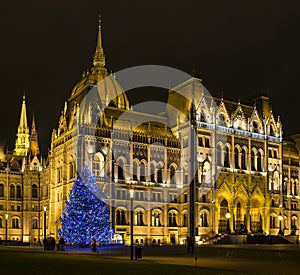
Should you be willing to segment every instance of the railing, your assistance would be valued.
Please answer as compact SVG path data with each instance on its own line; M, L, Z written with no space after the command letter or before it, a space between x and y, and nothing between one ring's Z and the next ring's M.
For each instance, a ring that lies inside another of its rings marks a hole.
M245 136L249 136L247 137L251 136L251 132L250 132L243 130L235 129L234 132L239 135Z
M215 125L214 124L204 123L206 122L201 122L197 121L196 124L197 126L201 128L205 128L208 129L213 130L215 129Z
M222 126L216 126L216 129L226 133L234 133L234 129L228 127Z
M253 138L259 139L263 139L261 140L265 139L265 135L257 133L253 133L251 134Z
M222 132L229 133L234 133L238 135L249 137L250 137L263 140L267 139L272 142L280 143L282 140L282 138L275 137L271 136L267 136L263 134L250 132L250 131L243 130L231 128L230 127L222 126L204 122L198 121L196 123L197 127L204 128L212 130L216 129Z
M268 139L269 141L279 143L283 140L282 139L277 137L269 136Z

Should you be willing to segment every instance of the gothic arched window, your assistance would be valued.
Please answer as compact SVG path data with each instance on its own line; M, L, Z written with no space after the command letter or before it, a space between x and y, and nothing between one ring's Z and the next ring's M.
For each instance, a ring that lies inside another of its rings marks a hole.
M187 227L188 225L188 214L186 213L184 213L182 218L183 220L182 221L182 225L183 227Z
M230 160L229 156L230 154L229 148L228 146L225 146L224 151L224 167L230 167L230 162L229 158Z
M161 165L158 165L157 168L157 182L159 183L163 183L163 178L162 171L163 173Z
M38 219L32 219L32 229L38 229Z
M140 211L135 211L134 216L134 222L136 226L143 226L144 224L143 217L144 215L143 211L139 210Z
M175 168L172 164L170 167L170 182L171 184L175 184L176 183L175 180Z
M140 181L146 181L146 167L144 162L141 162L140 165Z
M261 152L259 151L258 150L257 159L257 171L262 172L263 170L262 163L262 159L263 157Z
M247 154L245 149L243 148L241 152L241 168L244 170L248 169L247 168Z
M95 153L93 164L93 171L95 176L99 176L103 177L104 175L104 157L101 153L97 153L96 155Z
M17 218L13 218L12 221L12 228L17 229L19 228L19 219Z
M156 226L154 227L161 226L160 220L160 216L161 214L162 213L158 212L158 210L154 210L153 212L152 210L151 217L151 226Z
M31 194L32 196L30 197L34 198L38 198L38 189L36 184L33 184L31 188Z
M151 182L155 182L155 165L152 163L151 162L150 168L151 178Z
M0 184L0 197L4 197L4 184Z
M133 173L132 178L134 181L138 181L138 165L137 161L133 161Z
M200 227L208 227L208 222L207 213L204 211L203 210L200 214Z
M118 209L116 212L116 225L126 225L126 221L125 212L123 209Z
M234 150L235 165L236 170L237 169L240 169L239 160L239 149L236 147Z
M15 196L15 187L12 183L10 186L10 198L14 198Z
M222 150L220 144L218 144L217 147L217 155L216 153L217 160L217 164L218 166L222 166Z
M21 199L21 186L19 185L17 185L16 190L16 198Z
M123 160L119 159L117 163L117 175L118 179L124 180L125 179L124 170L124 164Z
M177 214L174 212L169 212L168 217L168 221L169 227L177 227Z
M252 149L251 154L251 169L252 171L256 171L256 166L255 163L256 165L255 160L255 153Z

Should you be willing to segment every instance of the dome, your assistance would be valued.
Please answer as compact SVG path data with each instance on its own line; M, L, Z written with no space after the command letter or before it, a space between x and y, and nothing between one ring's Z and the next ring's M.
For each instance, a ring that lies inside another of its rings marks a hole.
M85 73L82 78L73 89L69 101L70 102L76 101L76 103L81 103L84 97L88 95L91 90L97 89L98 98L95 99L99 105L104 108L109 105L109 106L114 107L125 110L128 110L130 105L126 94L122 88L113 75L107 72L106 68L101 68L93 67L90 71Z
M99 122L99 117L105 114L106 107L110 107L107 109L113 109L115 113L123 112L130 109L129 101L126 94L118 82L112 74L110 74L105 66L105 56L103 51L101 33L101 22L99 18L99 24L97 44L93 60L93 65L91 69L83 73L81 79L72 90L71 95L65 105L59 120L59 124L57 132L53 132L53 137L62 135L63 133L72 128L77 120L81 123L94 124Z
M98 91L98 98L94 98L101 109L102 109L109 105L120 109L127 110L129 109L129 102L127 97L125 93L113 75L109 74L105 66L105 57L102 45L101 24L101 20L99 17L98 35L96 48L93 60L93 65L92 69L88 71L83 73L82 78L73 89L71 93L71 97L69 99L69 103L73 109L76 105L81 103L84 98L90 93L90 91L97 87Z

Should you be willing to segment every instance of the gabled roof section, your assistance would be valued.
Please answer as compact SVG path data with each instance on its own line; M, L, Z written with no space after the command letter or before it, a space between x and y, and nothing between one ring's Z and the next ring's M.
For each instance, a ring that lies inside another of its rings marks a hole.
M229 127L231 127L231 119L226 107L225 102L224 104L223 98L222 98L217 109L216 116L217 124L222 125Z
M247 123L245 115L241 106L239 102L238 105L232 116L233 122L233 124L234 128L239 129L247 130Z
M260 116L257 110L256 106L255 104L249 123L250 121L250 131L255 132L261 133L261 135L264 131L264 127Z

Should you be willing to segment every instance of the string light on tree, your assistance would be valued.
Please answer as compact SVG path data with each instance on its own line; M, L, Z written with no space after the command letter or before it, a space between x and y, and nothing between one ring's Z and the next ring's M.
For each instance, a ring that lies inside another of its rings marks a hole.
M98 186L97 186L95 177L91 172L88 167L85 166L82 171L78 176L73 186L72 191L67 202L61 218L62 228L57 231L65 240L67 244L87 245L91 243L93 239L100 243L108 243L111 239L113 233L110 227L109 210L107 206L100 196L101 192Z

